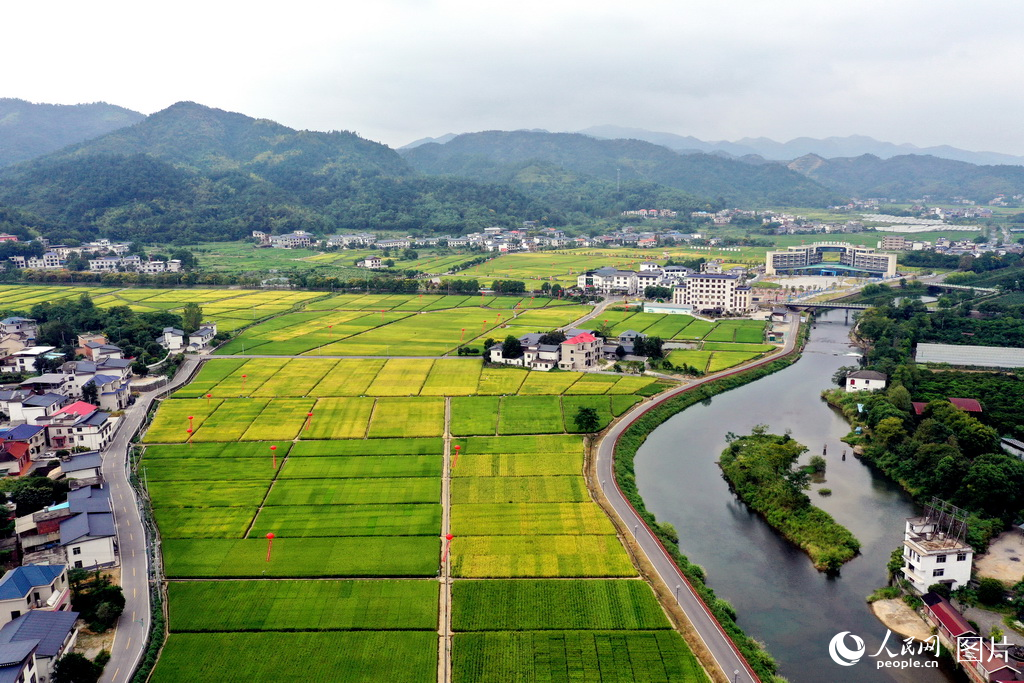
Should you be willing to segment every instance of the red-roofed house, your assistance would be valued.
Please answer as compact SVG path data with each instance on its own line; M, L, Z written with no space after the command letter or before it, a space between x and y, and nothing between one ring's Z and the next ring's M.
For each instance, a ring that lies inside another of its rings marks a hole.
M983 409L979 401L975 399L965 398L951 398L948 399L953 405L962 410L967 412L982 413Z
M28 472L32 464L30 456L29 446L25 443L17 442L3 442L0 446L0 471L9 476L23 476Z
M929 403L925 402L912 402L912 406L915 414L919 416L923 414L925 409Z
M561 356L558 365L560 369L569 370L584 370L596 367L601 354L602 341L588 332L584 332L564 341L560 346Z
M935 593L929 592L924 594L923 599L927 608L926 617L935 626L940 639L948 649L955 650L957 641L960 637L976 635L974 629L960 613L944 598Z
M69 405L54 413L54 415L73 414L80 417L84 417L97 410L99 407L83 401L78 401Z

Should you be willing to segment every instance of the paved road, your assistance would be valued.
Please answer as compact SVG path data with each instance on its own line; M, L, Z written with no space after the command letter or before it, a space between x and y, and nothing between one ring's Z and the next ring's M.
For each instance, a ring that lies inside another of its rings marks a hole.
M793 317L783 354L774 354L763 360L734 369L705 377L668 392L653 402L639 405L613 426L597 445L596 462L598 484L617 515L628 529L632 530L637 543L665 584L675 592L677 602L728 679L750 683L759 682L758 678L671 558L667 551L623 495L614 476L613 457L615 444L628 427L643 414L672 397L710 381L776 360L795 348L799 323L798 315Z
M113 440L103 454L103 476L110 486L121 565L121 584L126 600L125 609L117 623L110 659L100 680L104 683L121 683L130 679L142 656L151 624L149 575L146 548L147 541L134 491L129 483L126 462L131 439L141 426L152 403L159 396L177 388L189 380L201 363L198 359L187 359L171 383L159 389L141 394L121 419Z

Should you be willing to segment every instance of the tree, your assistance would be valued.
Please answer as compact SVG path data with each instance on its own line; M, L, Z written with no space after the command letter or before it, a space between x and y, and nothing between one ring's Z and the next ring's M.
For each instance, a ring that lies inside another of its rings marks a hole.
M402 253L402 260L416 260L420 257L417 251L411 248L405 248Z
M20 517L35 512L64 498L68 491L67 485L62 482L58 483L44 476L30 476L13 482L10 489L11 497L16 506L17 513Z
M66 655L58 660L51 679L53 683L97 683L102 673L103 667L78 653L72 653Z
M540 344L556 345L563 343L567 338L564 332L560 330L556 330L543 334L538 340Z
M977 595L978 601L983 604L991 606L1000 606L1004 601L1005 590L1002 583L998 579L990 578L983 578L978 581Z
M190 334L198 330L202 322L202 309L196 302L191 302L185 305L182 315L183 327L184 334Z
M597 432L600 428L600 419L595 408L584 406L580 406L574 418L574 423L580 431L588 433Z
M94 380L91 380L82 387L82 399L86 402L94 405L98 404L99 391Z
M519 339L512 335L507 336L502 345L502 354L503 358L509 359L520 358L523 354L522 347Z
M857 366L842 366L836 370L832 377L832 381L839 386L845 386L847 375L858 370Z

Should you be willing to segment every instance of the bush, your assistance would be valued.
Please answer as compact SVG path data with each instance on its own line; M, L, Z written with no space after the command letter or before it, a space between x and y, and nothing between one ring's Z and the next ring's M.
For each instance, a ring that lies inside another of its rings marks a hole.
M978 600L983 604L991 606L999 606L1005 601L1005 589L1003 585L999 580L991 578L980 579L977 591Z
M832 491L831 489L826 487L827 488L822 488L818 490L818 494L821 496L826 497L832 495Z
M897 586L888 586L886 587L877 589L867 597L867 602L872 603L879 600L899 598L901 591Z

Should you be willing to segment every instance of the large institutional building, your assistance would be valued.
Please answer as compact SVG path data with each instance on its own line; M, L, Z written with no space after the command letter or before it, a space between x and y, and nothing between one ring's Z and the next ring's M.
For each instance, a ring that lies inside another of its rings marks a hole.
M745 313L751 309L751 287L744 285L740 276L725 274L696 273L687 276L680 285L673 289L673 305L688 306L696 313L706 312L718 314L729 313Z
M877 253L875 248L840 242L821 242L812 244L788 247L786 251L769 251L766 255L766 275L846 275L889 278L896 275L897 258L896 254ZM826 260L826 254L838 253L838 261Z

